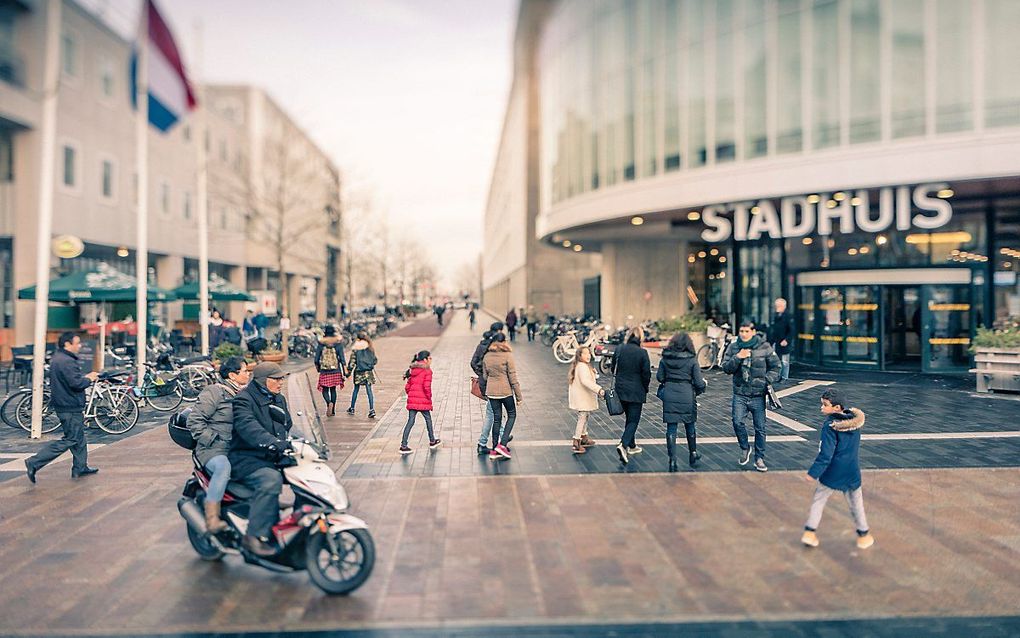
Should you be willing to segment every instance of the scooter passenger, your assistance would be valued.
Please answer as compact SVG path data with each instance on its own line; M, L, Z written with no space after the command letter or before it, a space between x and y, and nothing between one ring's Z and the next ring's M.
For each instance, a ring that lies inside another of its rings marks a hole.
M221 363L219 372L222 382L207 386L200 393L187 421L187 427L196 441L195 455L211 476L204 503L206 525L210 532L216 533L226 530L227 526L220 516L221 502L231 475L231 465L227 455L231 444L233 429L233 412L231 400L248 384L250 376L246 363L241 357L230 357Z
M287 436L293 424L286 399L282 394L284 380L287 375L277 363L263 362L254 367L251 381L233 400L233 436L228 457L232 468L232 478L252 489L254 493L249 503L249 524L242 544L246 550L258 556L267 557L277 553L269 543L269 535L279 516L279 496L282 490L282 474L276 464L283 451L289 447ZM283 417L275 420L271 410L275 410Z

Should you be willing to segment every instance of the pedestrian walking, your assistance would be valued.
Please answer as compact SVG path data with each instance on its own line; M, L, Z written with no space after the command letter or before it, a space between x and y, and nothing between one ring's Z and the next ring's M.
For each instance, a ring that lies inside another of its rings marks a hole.
M261 309L256 314L253 321L257 331L257 336L263 338L265 337L265 331L269 324L269 319Z
M242 323L242 337L246 340L256 337L258 334L254 321L254 315L253 311L248 309Z
M779 382L788 381L790 369L790 357L795 337L795 333L793 319L787 311L787 301L783 298L777 298L774 303L775 313L767 331L767 338L780 359L781 367Z
M439 326L443 326L443 316L446 310L445 305L441 304L435 307L434 311L437 317L437 321Z
M473 354L469 365L478 379L479 387L484 397L485 391L485 382L483 361L493 340L494 336L502 331L504 326L503 322L494 322L483 335ZM491 404L486 398L484 405L483 427L479 437L476 450L478 455L488 454L490 450L488 446L488 439L493 426L493 413ZM493 440L498 443L498 439Z
M326 416L335 416L338 389L344 388L344 372L346 365L342 339L336 335L336 327L330 324L324 327L324 336L319 339L316 351L314 364L318 374L317 390L322 394L326 407Z
M82 346L80 337L71 332L64 332L58 337L57 348L51 357L49 374L50 386L50 408L56 412L62 431L62 438L45 444L35 455L25 460L28 479L35 484L37 472L65 452L70 451L72 455L71 477L76 478L97 473L99 469L87 466L87 442L84 429L85 390L99 377L97 372L82 373L78 354Z
M828 499L835 492L842 492L847 501L857 534L856 544L859 549L866 549L874 545L874 539L870 532L864 509L859 456L861 432L866 416L860 409L849 407L849 402L842 392L834 387L824 391L821 397L821 412L826 418L820 430L819 451L814 462L808 471L806 479L816 486L804 532L801 540L804 545L816 548L819 544L816 532Z
M643 331L638 327L631 330L628 334L626 342L614 354L611 371L615 375L614 389L624 408L625 414L625 425L621 439L616 449L621 462L627 465L631 455L638 454L643 451L636 443L636 434L644 403L646 399L651 377L649 353L640 346L643 340Z
M219 311L214 309L211 313L209 320L209 329L208 327L210 348L214 350L218 347L223 339L224 331L224 321Z
M486 389L485 394L491 405L493 413L492 436L493 446L489 454L489 459L511 458L511 451L507 448L516 419L516 404L522 403L523 399L512 354L512 348L506 341L506 337L500 332L495 335L483 360L483 369ZM507 416L506 424L502 425L502 417L505 409Z
M407 396L406 407L408 411L408 419L404 428L399 452L403 455L409 454L413 451L408 445L408 439L415 422L417 414L421 413L425 422L429 439L429 450L436 450L441 444L441 440L434 435L431 413L433 408L432 397L432 381L431 356L430 352L424 350L417 353L413 358L409 368L405 373L405 392Z
M598 399L605 395L605 391L598 385L594 371L591 365L592 355L590 349L586 347L579 347L568 372L568 405L571 410L577 411L577 422L572 440L572 450L574 454L584 454L588 448L597 444L589 435L587 426L590 414L598 409Z
M201 391L187 420L187 426L196 442L195 456L210 475L204 502L205 517L207 528L214 534L229 528L221 518L221 504L231 473L231 465L228 457L233 431L233 414L232 399L249 383L250 373L243 357L229 357L221 363L218 371L221 381L207 386Z
M366 333L360 332L353 347L348 365L348 377L353 376L354 384L350 406L346 413L355 415L355 408L360 388L364 387L369 403L368 418L375 418L373 386L377 381L375 370L378 361L373 344Z
M518 323L518 318L515 310L512 306L505 317L505 322L510 342L515 342L515 337L516 327Z
M529 342L534 342L539 324L539 317L537 312L533 306L529 306L527 316L527 336Z
M781 364L780 360L766 340L756 333L753 322L746 320L739 325L738 338L725 350L722 366L724 372L733 376L733 395L731 409L733 428L741 450L739 465L744 466L750 461L751 453L744 419L750 413L755 431L754 448L754 468L762 473L768 470L765 460L766 446L766 417L765 397L769 385L775 384L779 379Z
M666 440L668 459L668 471L675 472L679 469L676 457L676 440L679 424L683 422L689 453L689 464L693 469L701 457L697 451L696 438L697 404L696 397L704 392L707 386L698 364L692 339L686 332L680 332L672 337L663 351L656 375L659 386L657 394L663 404L663 421L666 425Z
M477 318L475 309L472 307L469 312L468 318L469 318L470 329L473 331L475 328Z

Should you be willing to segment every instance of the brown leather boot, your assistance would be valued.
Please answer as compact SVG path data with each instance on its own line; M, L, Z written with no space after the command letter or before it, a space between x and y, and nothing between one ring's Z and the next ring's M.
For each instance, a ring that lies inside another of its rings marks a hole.
M580 438L572 438L572 450L573 454L583 454L587 451L583 446Z
M596 441L587 434L583 434L580 440L581 445L585 447L590 447L596 445Z
M215 534L227 530L228 526L220 517L221 503L206 501L204 505L206 525L209 532Z

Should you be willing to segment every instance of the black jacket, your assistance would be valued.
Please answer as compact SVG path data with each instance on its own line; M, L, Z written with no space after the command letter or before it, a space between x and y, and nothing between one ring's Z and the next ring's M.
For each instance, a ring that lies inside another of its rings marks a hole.
M768 340L773 346L777 354L782 355L790 353L792 349L795 336L794 331L793 319L788 311L781 314L776 314L768 330ZM787 341L787 345L783 346L779 344L784 340Z
M81 412L85 406L85 390L93 383L83 375L78 357L73 353L61 348L53 353L50 364L50 389L51 393L50 406L55 412Z
M480 378L482 377L483 371L483 366L482 362L492 340L482 339L476 348L472 356L470 363L470 367L474 374Z
M663 423L694 423L697 419L697 411L696 396L704 392L707 386L695 356L687 352L667 349L663 351L656 377L662 385Z
M639 345L632 343L627 343L616 350L613 360L612 371L615 376L614 388L618 397L621 401L645 403L651 378L650 361L648 353Z
M732 342L724 354L722 366L723 371L733 376L733 391L735 395L747 397L763 397L766 392L766 383L773 384L778 382L781 371L781 362L771 346L762 338L758 336L758 343L752 350L749 366L743 366L743 360L736 357L740 349L737 341Z
M285 449L287 435L293 424L285 397L281 394L274 395L253 380L232 399L233 415L233 431L228 458L237 471L231 472L236 476L242 476L259 467L275 467L276 454L267 448L272 445L279 450ZM279 423L271 418L270 408L274 405L282 409L286 415L284 423Z

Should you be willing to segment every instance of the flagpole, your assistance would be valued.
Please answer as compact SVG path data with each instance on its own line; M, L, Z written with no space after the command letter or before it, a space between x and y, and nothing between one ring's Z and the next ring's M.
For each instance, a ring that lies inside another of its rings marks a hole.
M195 22L196 38L196 80L195 84L198 95L195 123L196 132L195 136L197 153L197 175L196 196L198 224L199 254L199 297L200 301L199 318L201 341L201 355L209 355L209 323L208 252L208 169L207 150L205 145L206 133L206 115L205 94L202 75L203 51L203 36L201 22Z
M62 0L49 0L47 6L46 39L42 113L40 137L41 143L41 164L40 168L36 284L31 413L31 439L41 438L44 378L45 374L46 332L48 321L48 304L50 272L50 247L52 228L55 161L55 134L59 76L60 27Z
M147 221L148 197L148 166L147 162L148 148L148 60L149 0L143 0L140 25L137 42L136 93L137 112L136 117L136 160L138 180L136 271L137 280L136 315L137 328L136 347L137 374L136 383L140 388L144 381L147 338L147 298L148 276Z

